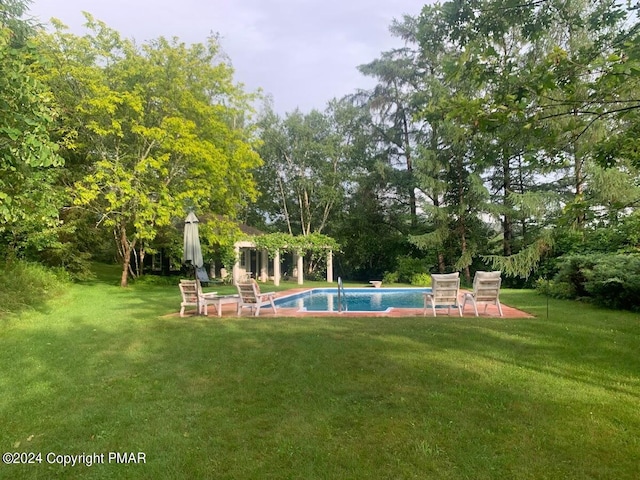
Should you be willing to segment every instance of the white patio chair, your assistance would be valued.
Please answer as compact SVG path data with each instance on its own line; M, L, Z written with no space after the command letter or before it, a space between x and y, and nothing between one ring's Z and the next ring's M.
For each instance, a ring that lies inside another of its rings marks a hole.
M265 293L261 293L257 281L253 280L245 283L237 283L236 285L239 297L237 315L241 315L242 308L249 307L252 312L255 308L254 316L259 316L260 308L264 306L271 306L275 315L277 313L274 301L275 292Z
M501 271L495 271L487 272L485 271L477 271L474 277L473 288L473 292L464 294L462 309L463 311L468 300L473 305L475 316L479 316L477 306L478 303L485 303L484 311L485 315L489 305L496 305L501 317L503 316L501 305L499 301L499 294L501 283Z
M431 287L432 291L424 294L424 310L423 314L425 317L429 306L431 306L434 318L436 315L436 307L447 307L449 316L451 313L451 307L456 307L461 317L462 313L458 298L460 283L459 272L447 274L431 274L432 283Z

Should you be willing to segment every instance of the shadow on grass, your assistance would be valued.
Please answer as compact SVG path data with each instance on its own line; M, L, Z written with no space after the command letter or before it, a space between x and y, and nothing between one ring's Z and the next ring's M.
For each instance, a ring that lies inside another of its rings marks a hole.
M159 318L177 302L172 288L123 289L83 284L72 293L82 307L57 306L52 317L38 317L3 333L0 422L2 451L52 451L61 453L145 451L147 465L102 465L70 467L50 465L2 467L13 478L102 478L116 474L122 478L405 478L633 478L639 459L637 402L640 391L637 322L627 315L606 320L590 317L578 324L575 318L519 320L452 318L224 318Z

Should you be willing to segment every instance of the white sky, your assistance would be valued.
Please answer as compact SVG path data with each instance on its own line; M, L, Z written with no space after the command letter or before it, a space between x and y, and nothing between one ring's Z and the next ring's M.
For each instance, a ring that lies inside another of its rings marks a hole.
M82 11L87 11L127 38L134 38L139 43L163 36L169 38L176 37L187 43L203 43L212 32L220 34L223 49L230 58L235 69L237 81L243 83L250 92L260 88L273 97L274 107L278 113L292 112L298 106L304 113L314 108L323 110L329 100L352 92L358 88L370 88L374 83L357 71L357 66L374 60L382 52L402 45L401 40L391 36L388 28L394 18L401 19L404 14L417 15L427 0L144 0L32 0L30 14L46 24L52 16L59 19L78 35L84 33Z

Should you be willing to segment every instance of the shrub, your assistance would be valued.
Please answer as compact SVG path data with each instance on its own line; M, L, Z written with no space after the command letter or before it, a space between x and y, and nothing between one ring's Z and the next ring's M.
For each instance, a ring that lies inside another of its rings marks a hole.
M310 272L306 272L305 275L305 279L311 281L326 281L326 268L317 268Z
M599 261L600 255L572 255L562 258L558 266L559 270L553 279L554 283L559 284L566 283L569 287L563 287L561 291L569 293L571 297L563 296L558 298L576 298L590 296L585 288L587 276L596 263Z
M538 279L536 282L536 289L538 293L550 296L551 297L561 299L576 299L576 294L575 289L568 282L543 279Z
M631 254L608 255L604 254L590 254L586 255L574 255L563 258L559 265L559 271L550 283L543 280L538 281L538 290L557 298L575 298L588 297L598 304L610 308L640 310L640 305L637 299L640 298L640 256Z
M590 296L599 304L611 308L635 310L640 310L640 257L633 255L615 255L613 256L602 256L592 269L584 274L587 278L584 287Z
M10 259L0 266L0 313L13 313L43 303L43 300L61 294L70 280L69 276L63 269L52 270L39 264Z
M411 285L420 286L425 286L430 287L431 285L431 277L429 274L425 273L415 273L411 278Z
M412 278L415 274L428 273L431 266L429 262L423 259L410 257L411 256L400 256L397 258L398 268L397 266L398 279L400 282L407 283L411 283Z
M90 261L92 256L89 253L74 251L72 244L64 244L57 248L52 248L46 249L40 252L37 258L44 265L53 269L63 269L69 274L71 279L79 281L86 281L95 279L95 275L92 269L92 265Z
M398 283L399 277L398 272L385 272L383 278L383 283L388 284Z

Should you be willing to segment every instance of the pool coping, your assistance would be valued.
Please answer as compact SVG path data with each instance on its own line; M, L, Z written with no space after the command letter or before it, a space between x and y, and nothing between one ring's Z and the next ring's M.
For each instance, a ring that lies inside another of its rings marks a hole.
M424 308L393 308L389 311L379 312L346 311L342 312L312 311L301 311L297 308L288 308L278 307L276 313L269 307L262 307L258 318L267 317L413 317L424 316ZM496 306L488 306L486 314L483 307L478 309L479 317L511 319L522 318L535 318L530 314L501 303L504 316L500 318ZM307 288L297 288L276 292L275 299L305 292L319 287L309 287ZM221 317L237 317L237 304L222 305ZM460 318L454 308L449 316L447 310L443 308L443 313L438 312L437 318L443 317ZM463 317L475 317L472 307L468 306L463 313ZM241 316L249 318L251 316L248 311L244 311ZM470 290L460 289L461 297ZM426 316L433 318L432 312L428 311ZM218 318L210 315L209 318Z

